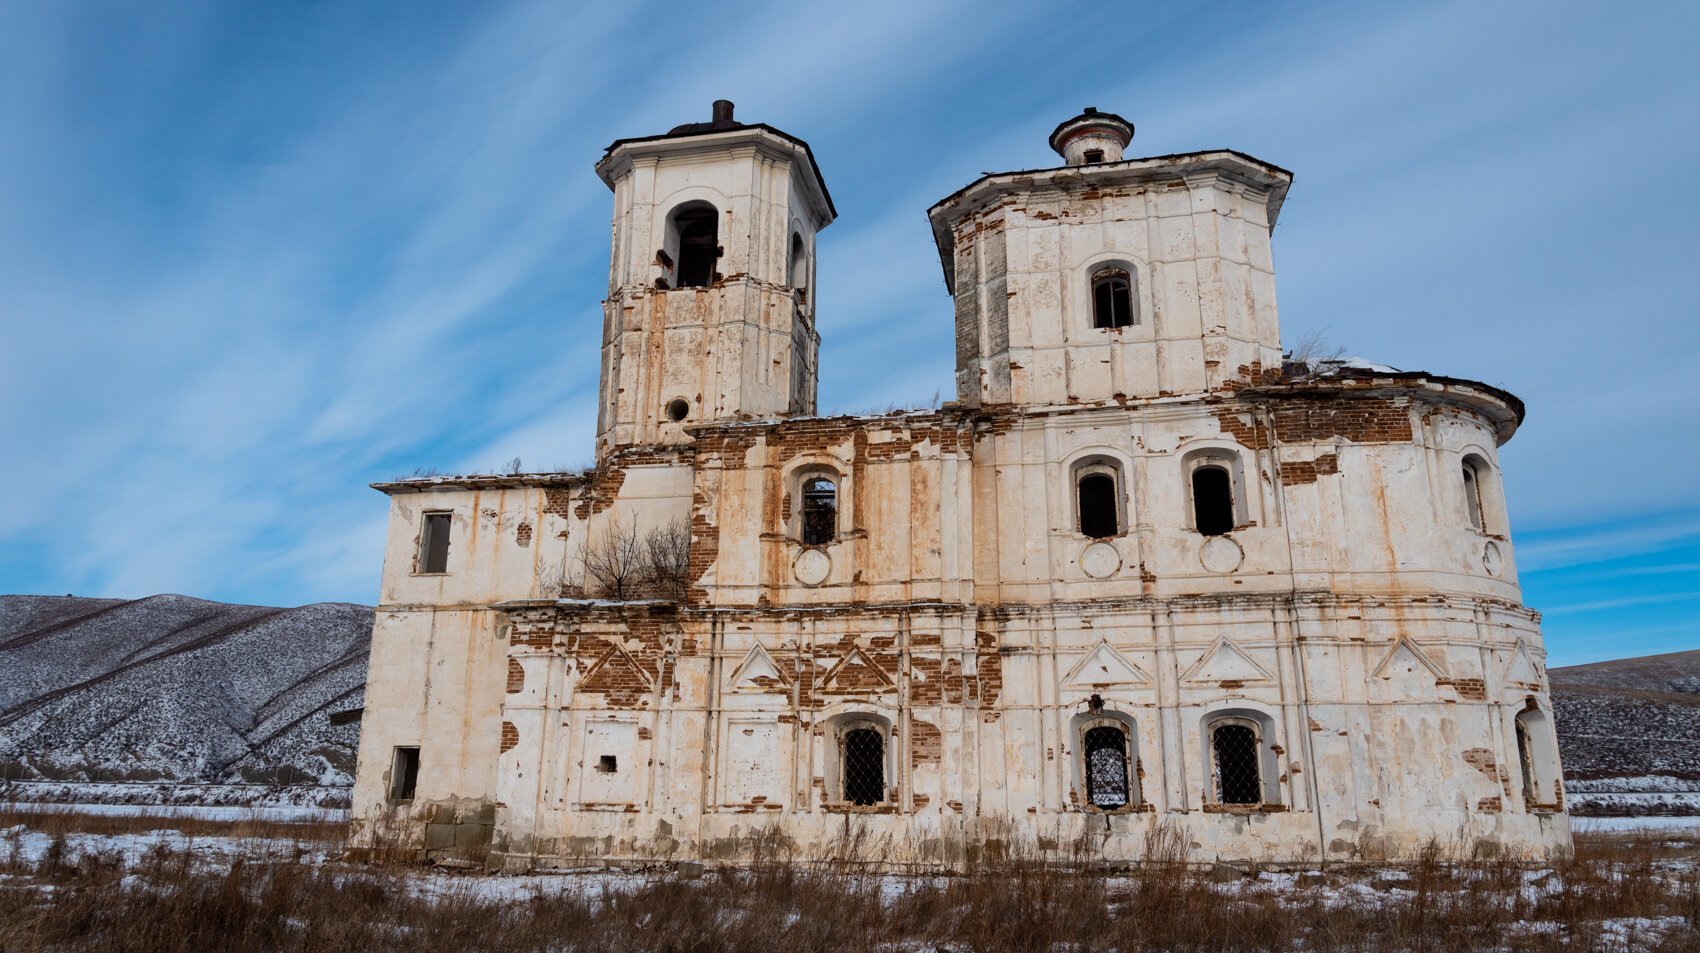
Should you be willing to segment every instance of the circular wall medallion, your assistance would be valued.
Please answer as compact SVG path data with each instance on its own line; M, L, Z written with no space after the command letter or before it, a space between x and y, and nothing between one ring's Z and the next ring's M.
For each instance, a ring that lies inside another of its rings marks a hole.
M1482 558L1483 567L1490 575L1499 576L1504 568L1504 559L1498 544L1493 541L1488 541L1484 547Z
M1083 571L1092 578L1106 578L1116 573L1121 565L1120 555L1114 546L1106 542L1098 541L1087 545L1081 555L1080 564Z
M793 565L794 576L800 582L809 586L818 586L827 579L831 569L831 558L821 549L804 549L795 559Z
M1225 536L1214 536L1205 540L1200 551L1200 561L1204 568L1211 573L1224 574L1233 572L1239 568L1244 558L1243 551L1237 542Z

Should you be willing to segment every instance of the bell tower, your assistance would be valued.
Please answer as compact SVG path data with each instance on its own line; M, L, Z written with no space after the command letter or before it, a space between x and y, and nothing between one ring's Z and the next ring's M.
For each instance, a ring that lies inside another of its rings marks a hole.
M615 141L595 169L614 194L609 292L605 302L597 440L598 458L620 447L689 444L688 426L705 422L809 414L815 410L819 336L815 324L815 238L837 215L807 143L765 124L745 124L734 120L732 102L715 101L711 121L681 125L663 135Z
M1134 159L1124 154L1135 133L1131 121L1090 107L1056 127L1049 142L1066 164L1049 169L987 175L937 204L929 212L947 283L955 302L958 399L967 405L1069 405L1228 392L1265 382L1281 372L1281 355L1270 238L1292 174L1231 149Z

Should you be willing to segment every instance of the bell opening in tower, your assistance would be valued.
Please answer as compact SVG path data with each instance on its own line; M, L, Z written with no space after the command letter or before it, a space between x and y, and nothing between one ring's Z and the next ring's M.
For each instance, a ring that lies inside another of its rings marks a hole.
M674 221L678 232L678 248L677 287L707 287L712 284L719 255L717 226L719 217L713 207L694 207L680 212Z

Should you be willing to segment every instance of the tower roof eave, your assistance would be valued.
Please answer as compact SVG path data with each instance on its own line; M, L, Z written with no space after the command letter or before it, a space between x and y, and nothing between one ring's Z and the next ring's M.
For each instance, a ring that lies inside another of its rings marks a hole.
M1227 172L1251 184L1266 187L1268 224L1272 230L1294 176L1290 171L1235 150L1211 150L1140 158L1083 166L1065 166L985 174L932 206L928 212L948 291L954 295L954 224L965 211L979 207L993 197L1017 191L1034 191L1086 181L1099 185L1133 184L1183 176L1189 173L1213 170Z
M805 159L809 173L804 179L815 193L812 197L822 213L821 228L837 218L837 212L817 162L807 142L763 122L727 128L690 129L651 136L617 139L608 146L603 157L594 166L598 175L612 190L619 171L636 156L719 149L745 141L764 144L774 151Z

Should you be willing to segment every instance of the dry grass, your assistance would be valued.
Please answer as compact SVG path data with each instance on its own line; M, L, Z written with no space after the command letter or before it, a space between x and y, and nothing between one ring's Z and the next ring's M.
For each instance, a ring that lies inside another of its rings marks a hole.
M191 837L213 837L243 839L273 839L327 845L344 843L347 836L347 821L280 821L263 818L256 814L230 819L210 819L175 813L166 808L155 814L90 814L48 805L25 805L0 802L0 831L19 825L50 835L83 834L112 836L174 830Z
M1327 951L1646 950L1667 953L1700 948L1700 850L1693 841L1663 837L1581 836L1576 858L1539 871L1507 861L1444 862L1436 852L1414 864L1245 879L1182 863L1175 845L1158 834L1138 870L1115 873L1011 860L962 877L883 877L847 867L768 863L686 879L669 874L517 880L484 876L450 876L406 868L247 860L208 865L179 850L157 849L132 857L77 855L66 845L73 822L59 818L31 828L55 835L48 848L26 857L0 837L0 951L185 951L404 950L531 951L829 951L839 953L932 949L956 951ZM100 826L142 818L91 818Z

